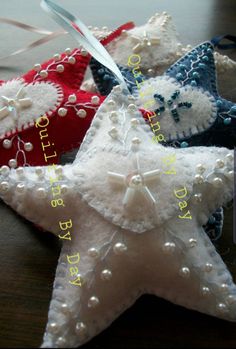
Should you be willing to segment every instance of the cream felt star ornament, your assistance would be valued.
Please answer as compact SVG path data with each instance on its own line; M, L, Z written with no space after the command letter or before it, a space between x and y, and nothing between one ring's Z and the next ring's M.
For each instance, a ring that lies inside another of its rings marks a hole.
M29 167L19 171L2 166L0 181L1 198L22 216L56 235L63 241L63 245L57 268L47 326L42 347L76 347L85 343L108 326L143 293L151 293L183 306L232 321L236 321L236 287L228 270L201 226L206 223L210 214L233 197L233 152L225 148L205 147L194 147L182 149L167 148L150 142L151 132L137 109L130 105L129 98L122 90L120 86L116 86L110 95L100 107L89 129L73 164L62 166L40 167Z

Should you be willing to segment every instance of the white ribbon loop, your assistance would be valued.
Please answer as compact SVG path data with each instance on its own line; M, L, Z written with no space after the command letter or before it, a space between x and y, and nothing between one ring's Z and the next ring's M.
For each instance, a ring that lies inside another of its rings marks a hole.
M93 35L84 24L83 22L61 7L50 0L42 0L41 5L42 8L49 13L52 18L70 34L98 61L112 71L117 78L119 83L121 84L124 89L128 91L127 86L121 73L119 69L110 55L107 51L102 45Z

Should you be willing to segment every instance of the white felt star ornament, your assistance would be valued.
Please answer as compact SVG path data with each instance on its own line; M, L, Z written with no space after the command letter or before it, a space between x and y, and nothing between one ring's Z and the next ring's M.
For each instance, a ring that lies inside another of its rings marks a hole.
M194 147L185 149L168 148L151 143L151 132L138 111L134 112L129 105L128 99L117 86L99 109L73 164L47 169L47 167L27 168L20 171L1 168L0 191L2 199L20 214L29 220L60 237L64 242L58 264L47 326L42 347L76 347L86 342L104 329L137 299L142 293L151 293L186 307L229 320L236 321L236 287L228 270L201 226L206 223L210 214L223 204L232 199L233 185L233 152L223 148ZM163 159L176 157L175 168L176 174L167 175ZM52 188L50 184L51 172L58 177ZM51 200L57 200L58 205L52 208ZM109 131L116 127L116 138ZM116 123L110 116L116 112ZM63 201L64 205L59 204L59 198ZM184 212L188 209L192 216Z

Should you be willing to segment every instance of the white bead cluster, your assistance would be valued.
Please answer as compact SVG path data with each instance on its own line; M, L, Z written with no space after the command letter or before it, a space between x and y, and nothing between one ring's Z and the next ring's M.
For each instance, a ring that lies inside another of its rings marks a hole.
M16 153L16 157L9 160L8 162L8 166L11 168L16 168L18 165L18 159L21 154L22 158L23 156L24 162L22 166L24 166L27 164L25 151L26 152L31 152L33 149L33 144L30 142L24 142L18 135L16 136L15 136L10 139L4 139L2 143L2 147L7 150L9 150L13 148L14 141L17 148ZM23 149L22 150L21 145L23 145Z
M45 68L43 70L41 64L38 64L38 63L34 65L34 70L36 71L36 75L35 75L33 80L35 81L39 79L46 79L48 76L49 72L52 72L63 73L65 69L65 64L73 65L76 63L76 59L78 55L87 55L86 51L77 49L72 54L72 50L68 47L65 51L66 55L62 58L61 54L56 53L53 57L54 61Z
M95 95L91 97L91 102L83 103L79 103L77 100L77 95L75 94L70 94L67 101L64 105L64 106L59 108L58 110L58 114L60 117L64 117L66 116L68 112L68 108L73 108L76 114L79 118L84 118L87 116L87 112L86 109L93 109L95 112L98 108L100 103L100 99L99 97Z

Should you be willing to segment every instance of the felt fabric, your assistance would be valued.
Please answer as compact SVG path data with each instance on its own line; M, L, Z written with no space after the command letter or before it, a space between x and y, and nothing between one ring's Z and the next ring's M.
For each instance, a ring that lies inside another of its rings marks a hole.
M61 155L66 152L79 147L97 109L104 99L100 94L87 92L80 89L91 57L85 50L76 49L72 50L66 49L64 53L58 54L42 64L36 64L34 68L21 77L5 82L0 80L0 166L7 165L14 167L29 165L46 165L52 163L59 163ZM101 44L106 45L119 36L123 30L133 28L134 24L129 22L110 32L105 35L100 36ZM42 117L42 122L36 121Z
M206 223L209 215L233 197L233 151L225 148L207 147L194 147L182 149L167 148L150 142L151 131L144 121L139 111L130 106L129 98L118 85L100 107L83 141L74 163L70 165L35 168L29 167L20 172L3 168L0 175L0 197L22 216L59 236L64 242L57 270L47 326L42 347L76 347L83 344L104 329L137 299L142 293L151 293L186 307L228 320L235 321L236 287L229 272L201 226ZM176 173L172 174L165 173L171 158ZM63 199L63 204L53 207L51 199ZM186 185L186 196L177 191ZM74 260L73 270L68 258L75 255ZM71 281L77 278L81 285L72 285ZM70 220L71 224L63 226L58 223Z
M166 71L162 77L148 78L138 73L139 82L136 76L131 74L128 68L121 70L125 77L130 80L130 90L135 97L137 106L149 109L156 113L156 118L152 118L152 124L160 123L160 131L164 136L165 143L176 146L181 146L181 144L192 146L211 145L224 146L232 149L236 143L236 134L235 130L236 120L236 104L221 97L218 92L217 85L217 79L213 54L215 49L209 41L199 45L180 59ZM101 75L101 64L93 60L93 74L96 75L95 80L99 89L104 93L108 94L110 90L117 82L112 73L106 69ZM109 77L104 80L105 75ZM109 85L106 83L109 79Z
M164 12L162 13L156 14L150 18L146 24L134 28L126 31L119 37L108 45L107 49L114 59L116 63L121 65L124 67L128 67L129 58L134 54L140 55L141 59L139 66L142 73L151 76L156 76L161 75L177 60L192 50L192 46L188 45L184 46L180 41L179 35L174 24L172 17L168 13ZM219 78L224 78L226 73L229 78L236 72L236 62L231 59L226 55L222 55L218 52L214 52L214 56L217 72ZM82 86L85 89L94 92L96 91L96 86L90 80L84 82ZM222 92L223 94L227 92L222 88Z

